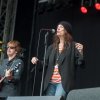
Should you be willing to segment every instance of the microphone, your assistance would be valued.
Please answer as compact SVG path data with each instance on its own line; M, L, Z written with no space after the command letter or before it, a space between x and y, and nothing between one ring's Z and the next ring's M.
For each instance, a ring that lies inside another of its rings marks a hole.
M45 28L41 29L41 30L46 31L50 31L51 33L55 33L55 29L43 29Z

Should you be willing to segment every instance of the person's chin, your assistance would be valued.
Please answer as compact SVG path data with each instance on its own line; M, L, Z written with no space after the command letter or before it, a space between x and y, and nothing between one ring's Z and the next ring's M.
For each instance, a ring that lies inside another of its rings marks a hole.
M57 32L57 36L60 36L62 34L58 33Z

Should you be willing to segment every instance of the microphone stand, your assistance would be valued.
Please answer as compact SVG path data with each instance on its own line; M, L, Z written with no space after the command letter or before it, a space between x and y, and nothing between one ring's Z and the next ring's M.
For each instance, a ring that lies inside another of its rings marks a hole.
M47 49L47 40L49 39L47 39L49 32L47 30L47 33L45 35L45 39L44 43L45 47L44 55L43 66L42 76L41 85L40 92L40 96L42 96L43 86L44 73L45 67L45 61Z
M34 93L35 84L36 78L36 69L37 65L36 65L32 68L31 72L33 72L35 70L33 83L32 90L32 96ZM38 58L39 48L40 36L40 34L42 30L40 28L39 34L38 43L36 52L38 53L36 54Z

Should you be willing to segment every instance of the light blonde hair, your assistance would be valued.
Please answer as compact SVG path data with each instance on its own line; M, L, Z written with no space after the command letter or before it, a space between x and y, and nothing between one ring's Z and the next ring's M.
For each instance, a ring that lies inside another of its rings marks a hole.
M16 40L12 40L8 42L7 45L8 47L10 44L14 46L16 51L17 51L17 55L18 53L19 55L22 50L22 48L20 42Z

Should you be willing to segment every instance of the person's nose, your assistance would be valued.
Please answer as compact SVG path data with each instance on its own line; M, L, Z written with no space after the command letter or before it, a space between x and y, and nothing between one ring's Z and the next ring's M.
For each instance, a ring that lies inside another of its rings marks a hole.
M60 27L58 27L57 30L58 32L60 29Z

